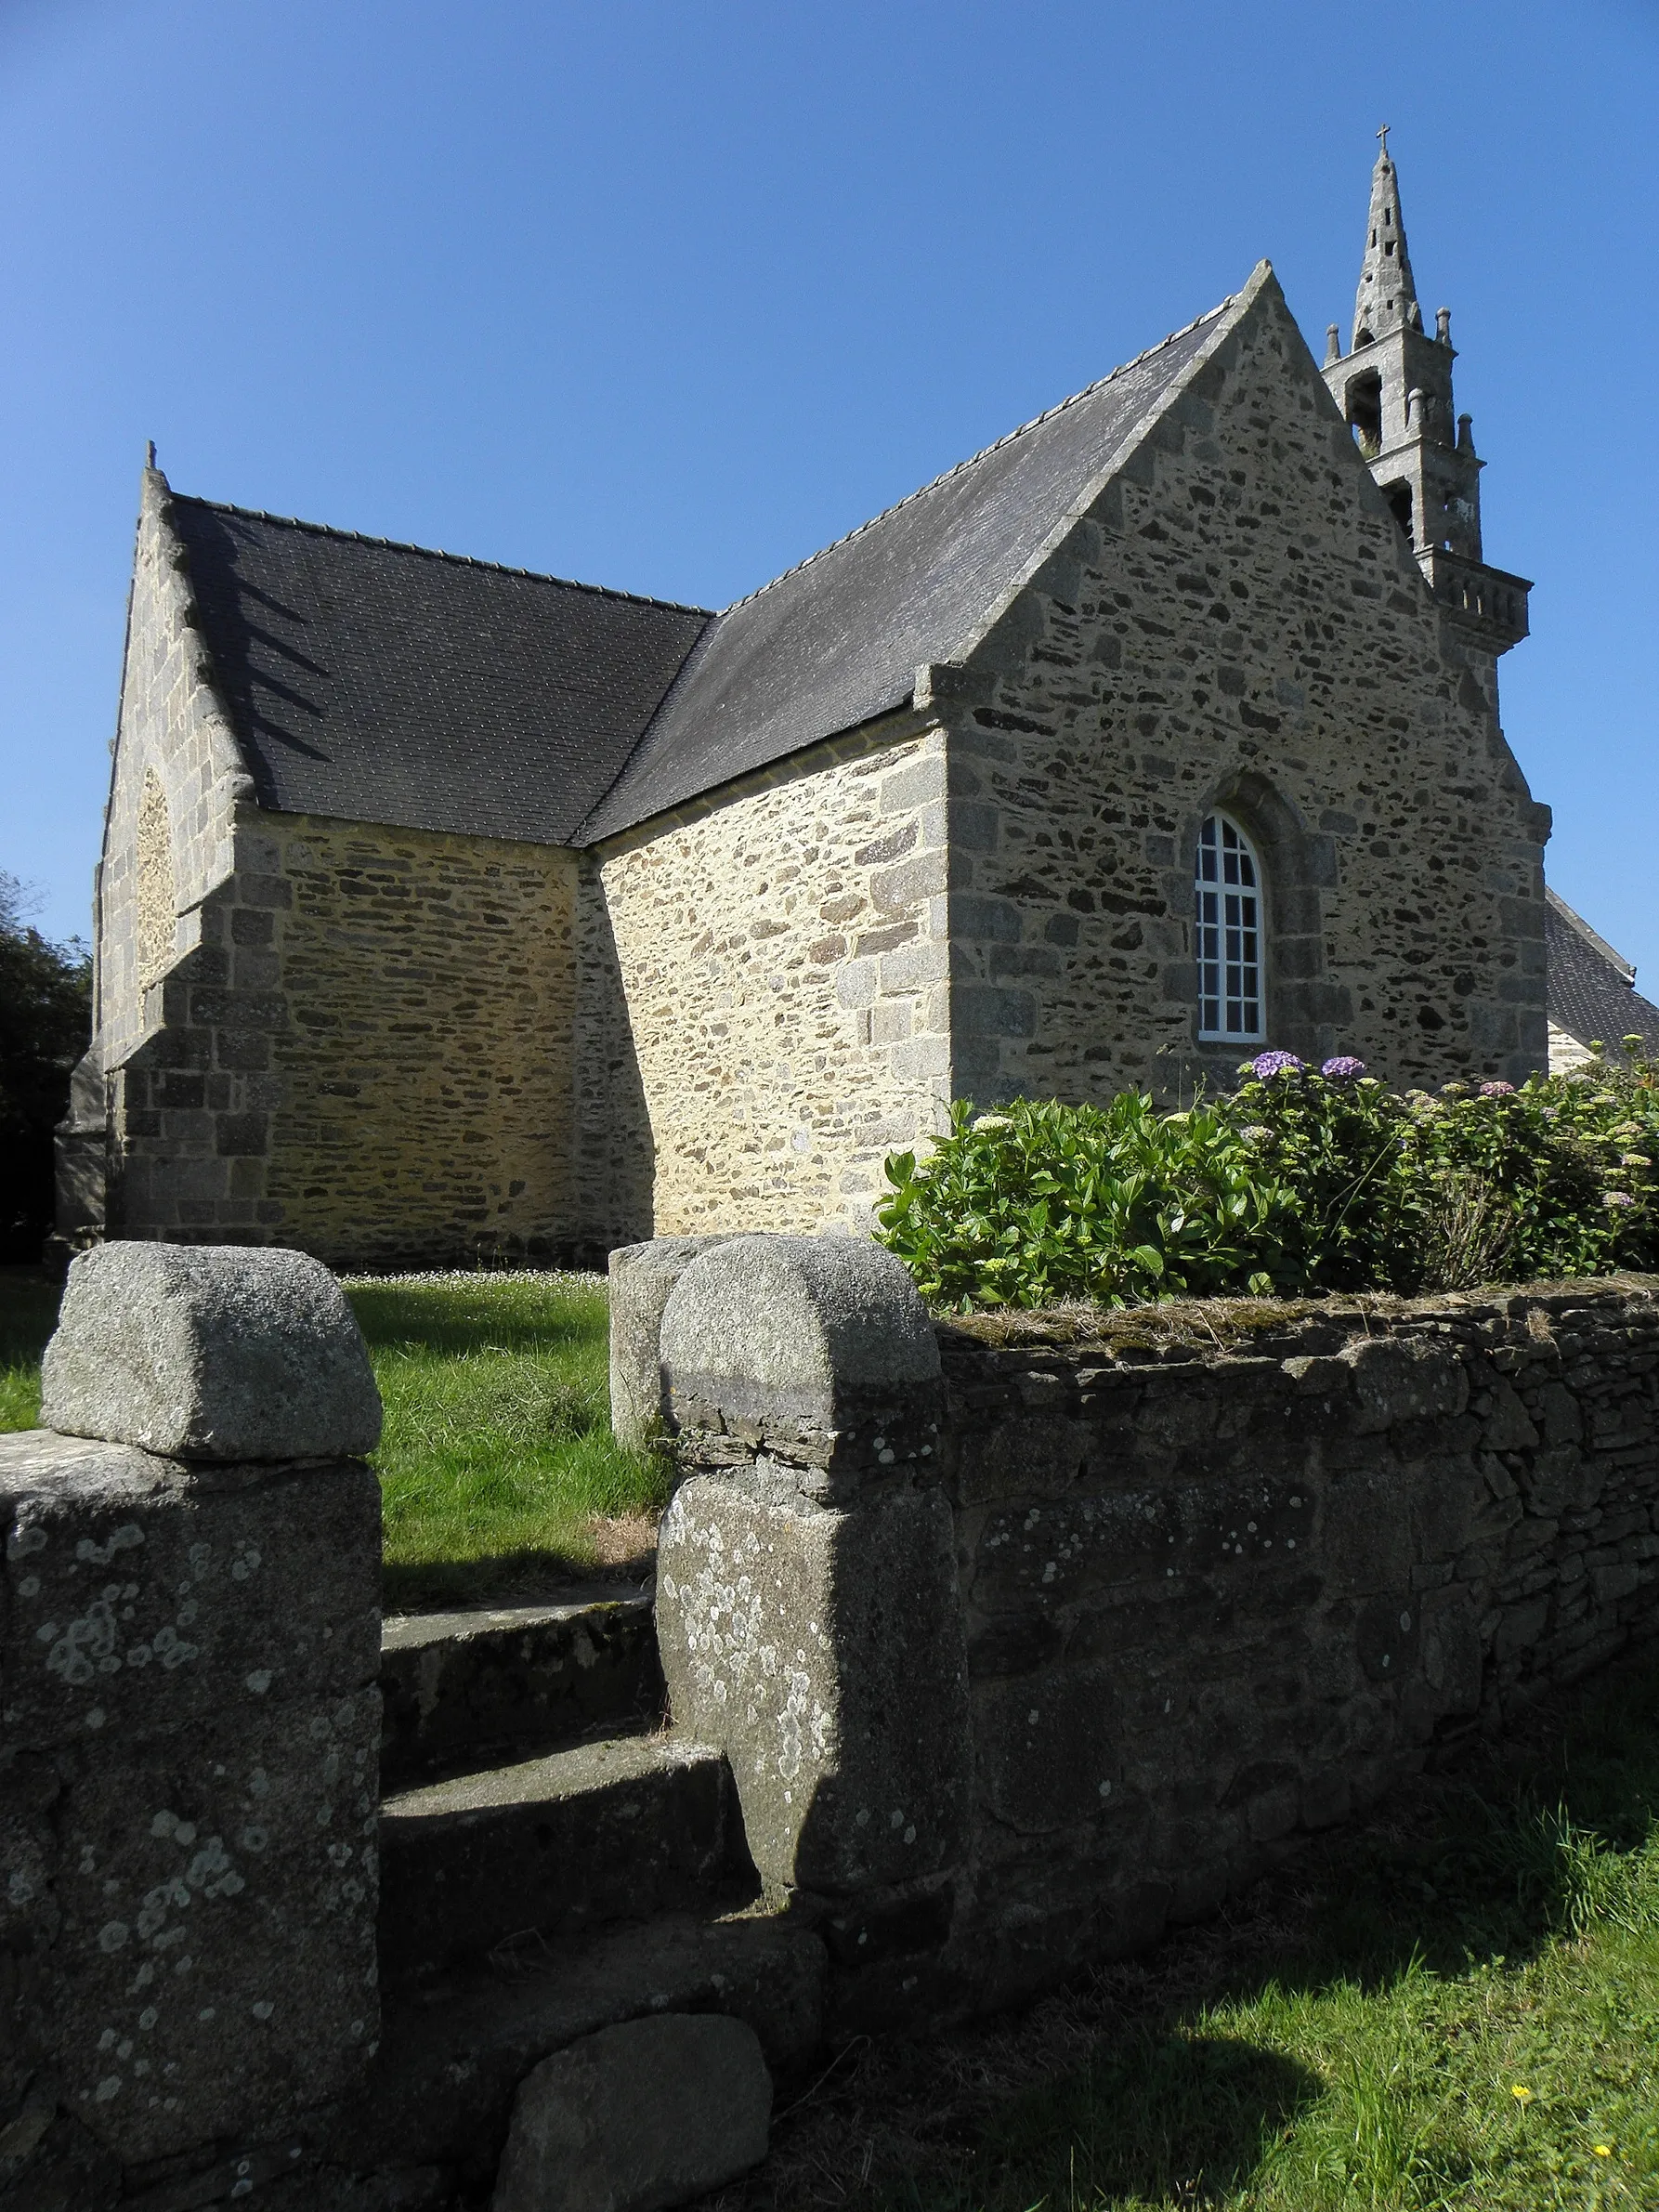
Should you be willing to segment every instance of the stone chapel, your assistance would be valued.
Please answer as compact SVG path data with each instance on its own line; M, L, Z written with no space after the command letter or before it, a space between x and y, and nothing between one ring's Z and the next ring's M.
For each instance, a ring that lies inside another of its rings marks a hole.
M1220 306L722 613L661 602L184 496L145 469L110 801L96 884L97 1030L61 1139L62 1234L292 1244L349 1267L576 1256L659 1233L865 1229L889 1150L927 1143L949 1100L1102 1099L1129 1085L1184 1097L1262 1046L1358 1054L1395 1085L1525 1076L1546 1065L1546 807L1535 803L1499 726L1496 660L1526 634L1528 582L1485 562L1471 418L1455 414L1449 315L1423 324L1387 143L1376 164L1352 338L1313 359L1265 261Z

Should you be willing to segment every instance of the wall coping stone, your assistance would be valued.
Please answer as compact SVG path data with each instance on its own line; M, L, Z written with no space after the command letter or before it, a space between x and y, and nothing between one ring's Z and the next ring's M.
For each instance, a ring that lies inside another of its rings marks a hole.
M186 1460L241 1462L367 1455L380 1440L381 1405L360 1331L338 1282L321 1263L299 1251L225 1246L185 1247L131 1242L106 1245L77 1256L71 1265L58 1326L43 1358L43 1425L63 1433L138 1446L150 1453Z

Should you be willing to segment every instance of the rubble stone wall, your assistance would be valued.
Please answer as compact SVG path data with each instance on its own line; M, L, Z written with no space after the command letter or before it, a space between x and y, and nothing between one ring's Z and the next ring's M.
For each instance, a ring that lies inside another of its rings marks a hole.
M598 877L603 907L584 989L604 1001L603 950L622 1000L653 1165L653 1221L620 1221L611 1239L736 1228L796 1233L869 1225L886 1153L930 1138L951 1083L943 733L909 730L828 744L605 849ZM616 1050L582 1056L583 1124L604 1132Z
M1210 1908L1296 1833L1337 1823L1469 1731L1512 1726L1533 1700L1659 1629L1659 1282L1624 1280L1318 1310L1232 1349L1030 1342L996 1348L956 1329L941 1331L947 1404L942 1457L956 1518L973 1709L975 1810L971 1921L995 1983L1039 1980L1076 1946L1097 1952L1130 1946Z
M994 1316L934 1327L892 1256L845 1239L833 1267L816 1239L730 1239L684 1267L662 1312L660 1355L684 1474L660 1542L658 1630L675 1721L727 1749L757 1866L826 1931L843 2029L943 2018L1022 2000L1094 1959L1143 1947L1251 1881L1300 1834L1332 1826L1473 1735L1518 1727L1535 1700L1659 1630L1659 1278L1632 1276L1476 1295L1095 1316Z
M1276 292L1269 287L956 678L949 725L954 1051L958 1093L991 1104L1017 1093L1098 1101L1131 1085L1190 1097L1195 1078L1232 1080L1242 1048L1198 1045L1192 880L1200 822L1220 805L1255 840L1267 883L1267 1030L1261 1041L1317 1057L1354 1052L1396 1086L1471 1074L1517 1080L1546 1065L1543 850L1549 816L1532 801L1489 700L1490 657L1466 653L1434 600Z
M111 1075L113 1106L112 1227L124 1237L283 1243L343 1266L465 1263L482 1253L556 1254L573 1235L576 856L556 848L242 809L235 826L231 874L197 910L195 947L173 964L150 999L157 1026Z

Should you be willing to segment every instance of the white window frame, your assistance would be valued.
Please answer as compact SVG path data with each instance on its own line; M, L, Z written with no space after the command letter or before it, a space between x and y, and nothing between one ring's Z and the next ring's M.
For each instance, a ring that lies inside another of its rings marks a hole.
M1208 817L1200 830L1195 870L1195 946L1198 980L1198 1035L1200 1041L1260 1044L1265 1037L1265 883L1259 856L1247 832L1230 816L1219 811Z

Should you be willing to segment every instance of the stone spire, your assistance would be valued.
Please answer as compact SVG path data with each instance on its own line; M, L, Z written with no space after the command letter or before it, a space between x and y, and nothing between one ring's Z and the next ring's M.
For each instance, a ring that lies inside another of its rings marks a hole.
M1372 176L1366 246L1356 296L1352 345L1355 349L1400 326L1421 331L1422 321L1408 255L1396 171L1387 149L1387 125L1378 132L1382 144Z
M1388 153L1386 125L1371 182L1367 236L1349 354L1339 353L1337 325L1329 329L1323 378L1436 598L1483 659L1495 658L1527 634L1527 581L1492 568L1483 557L1480 509L1481 460L1474 448L1470 418L1456 412L1449 310L1438 310L1434 334L1425 333L1408 257L1395 166Z

